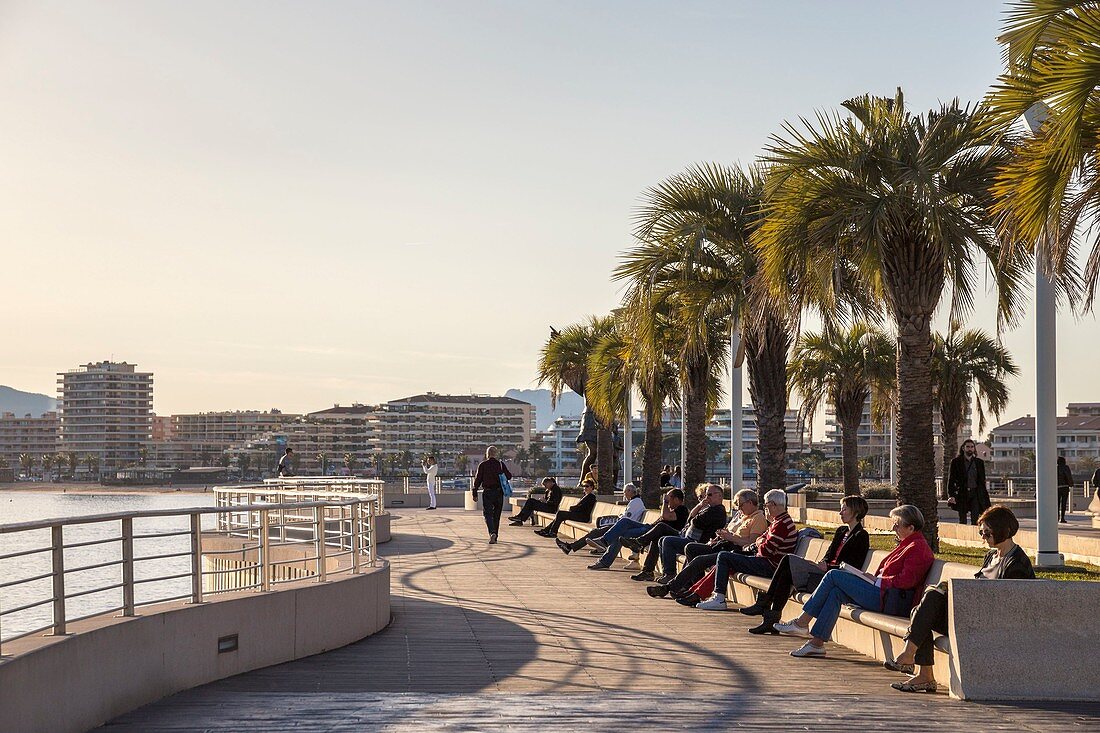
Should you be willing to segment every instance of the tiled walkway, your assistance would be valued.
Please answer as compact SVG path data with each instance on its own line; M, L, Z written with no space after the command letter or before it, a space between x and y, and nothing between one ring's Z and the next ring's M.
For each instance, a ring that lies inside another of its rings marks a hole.
M753 621L735 613L702 612L650 597L622 571L587 572L588 554L567 557L528 528L504 528L501 544L487 546L479 516L459 510L408 510L397 514L393 540L382 551L393 564L393 624L372 638L329 653L243 675L187 691L117 719L104 728L109 731L223 731L526 730L599 731L740 728L752 730L853 731L867 729L1020 731L1100 730L1100 705L994 706L954 702L945 695L906 695L890 690L889 683L900 678L860 655L832 646L826 659L797 660L787 656L797 640L746 634Z

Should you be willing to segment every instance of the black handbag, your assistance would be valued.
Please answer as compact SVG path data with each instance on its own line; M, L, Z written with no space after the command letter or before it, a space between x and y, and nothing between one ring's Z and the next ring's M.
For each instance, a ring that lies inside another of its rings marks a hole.
M886 588L883 600L883 613L894 616L905 617L909 617L912 608L915 591L914 589L908 589Z

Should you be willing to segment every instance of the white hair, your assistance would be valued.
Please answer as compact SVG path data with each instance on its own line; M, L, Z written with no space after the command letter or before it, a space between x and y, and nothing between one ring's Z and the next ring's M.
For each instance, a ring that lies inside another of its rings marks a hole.
M485 455L486 459L496 458L498 454L498 448L495 446L489 446L486 448Z
M787 507L787 495L783 489L773 489L765 493L764 498L765 503L770 502L783 507Z
M628 490L635 496L639 496L639 489L635 484L631 483L627 483L623 488L624 495Z

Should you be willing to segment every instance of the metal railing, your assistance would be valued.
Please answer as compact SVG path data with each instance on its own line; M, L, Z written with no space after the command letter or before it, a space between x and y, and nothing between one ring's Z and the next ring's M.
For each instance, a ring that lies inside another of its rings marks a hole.
M385 481L378 479L364 479L345 477L286 477L284 478L270 478L263 481L264 486L268 486L305 491L320 491L328 493L347 492L376 494L378 498L379 514L385 507Z
M339 573L357 574L376 563L374 525L380 502L378 495L315 491L309 501L284 501L303 492L278 492L279 502L252 501L259 492L273 493L265 487L215 487L215 492L226 497L224 506L101 514L0 525L0 539L24 541L6 543L0 561L22 565L21 578L0 574L0 597L15 604L0 609L0 644L40 633L64 636L72 622L106 614L133 616L140 607L180 600L202 604L205 595L246 590L268 591L280 583L315 577L320 583ZM242 540L231 549L203 550L203 518L213 517L217 536ZM9 636L2 633L19 614L31 614L37 625L30 629L25 618ZM291 548L295 553L286 560L274 557L278 548Z

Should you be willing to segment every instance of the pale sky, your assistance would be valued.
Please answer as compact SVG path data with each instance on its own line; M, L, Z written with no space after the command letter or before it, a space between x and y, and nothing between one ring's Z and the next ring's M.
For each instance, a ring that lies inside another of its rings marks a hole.
M0 384L53 394L55 372L112 356L154 372L157 413L226 409L318 410L338 403L384 401L425 391L497 393L533 385L535 359L549 328L616 307L622 292L609 276L630 238L630 217L640 191L696 161L751 162L780 124L862 93L890 94L900 84L914 109L981 97L1001 67L996 37L1003 5L993 2L459 2L8 2L0 2L0 233L5 255ZM1059 403L1100 400L1094 381L1098 321L1062 316L1059 325ZM1023 369L1005 420L1034 411L1032 320L1004 337ZM986 298L970 324L993 328L991 299Z

